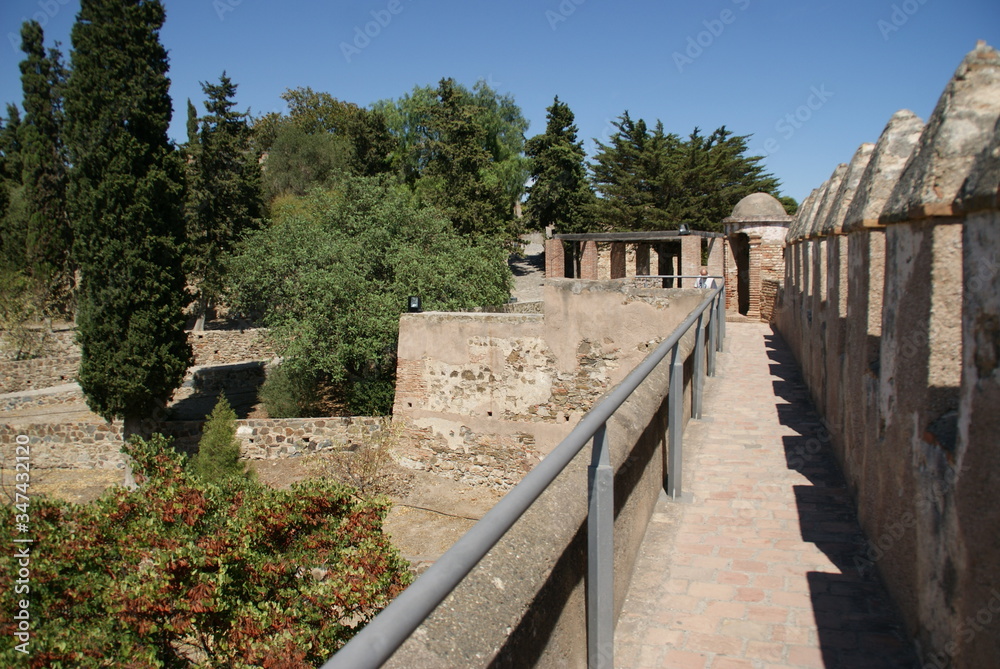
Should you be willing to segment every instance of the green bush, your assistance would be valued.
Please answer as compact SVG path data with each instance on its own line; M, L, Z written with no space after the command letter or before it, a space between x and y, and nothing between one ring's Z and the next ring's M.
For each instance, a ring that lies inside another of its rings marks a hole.
M137 439L124 448L134 460L138 490L115 488L88 506L31 498L29 514L7 504L0 511L0 529L7 537L30 538L28 565L20 565L15 549L0 551L0 607L9 614L0 617L0 666L59 667L307 667L322 664L412 580L406 565L381 530L388 505L356 498L352 489L326 480L310 480L279 492L242 479L225 488L206 484L184 471L181 458L162 436L156 435L147 442ZM28 655L17 652L14 615L20 600L28 601L30 613ZM26 590L16 586L20 567L30 571ZM28 522L27 533L15 525Z
M270 370L258 393L259 399L263 402L269 418L297 418L311 416L317 407L318 384L314 374L294 369L290 366L280 365Z
M219 399L204 426L198 452L190 461L188 467L192 474L209 483L222 483L235 478L254 478L253 471L248 469L245 463L240 460L240 443L236 436L236 415L223 394Z

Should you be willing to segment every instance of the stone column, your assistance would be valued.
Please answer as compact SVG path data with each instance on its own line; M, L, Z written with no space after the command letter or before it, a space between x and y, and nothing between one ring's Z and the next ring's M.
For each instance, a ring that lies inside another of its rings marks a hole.
M589 280L598 280L598 256L597 243L594 241L579 242L582 247L580 279Z
M725 244L725 238L707 238L708 250L708 273L712 276L724 276Z
M626 275L626 244L623 242L611 242L610 263L610 278L615 279L624 278Z
M749 242L749 306L747 317L752 320L760 320L760 315L761 267L761 257L760 253L761 239L760 235L756 234L748 234Z
M650 245L647 243L639 243L636 248L636 260L635 275L650 275Z
M701 267L701 259L702 237L695 235L681 236L681 245L680 274L687 276L693 276L698 275ZM680 283L680 287L694 287L695 279L682 279Z
M560 239L549 238L545 240L545 278L565 278L565 255L563 243Z

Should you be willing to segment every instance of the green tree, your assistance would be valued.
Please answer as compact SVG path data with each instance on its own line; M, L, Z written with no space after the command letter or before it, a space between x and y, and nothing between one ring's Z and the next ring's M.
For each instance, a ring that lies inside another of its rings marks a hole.
M267 152L264 173L264 189L267 199L272 201L276 198L289 195L298 196L304 195L313 188L327 188L334 184L339 176L349 173L350 149L347 140L334 134L327 133L311 134L297 125L283 122L275 128L273 141Z
M253 472L240 460L241 446L240 442L236 437L236 415L224 395L220 397L204 425L197 454L190 460L188 468L190 472L205 482L223 484L232 479L253 479Z
M247 120L249 115L233 111L236 87L223 71L219 84L202 83L202 88L208 99L205 103L207 115L201 118L201 126L194 143L189 142L187 166L188 180L186 215L187 250L185 264L189 284L194 285L198 320L195 329L203 330L205 320L221 293L223 279L220 258L230 250L234 242L247 231L259 225L262 214L261 174L257 157L251 149L251 132Z
M83 0L72 33L72 68L65 99L67 139L70 156L70 207L76 230L75 250L83 273L79 293L78 335L82 356L78 377L90 407L104 418L124 417L126 436L140 432L140 421L162 407L181 382L192 357L184 330L185 282L181 262L183 235L183 164L166 137L171 116L167 55L158 38L165 14L159 1Z
M654 189L650 181L650 175L643 168L652 150L648 130L644 120L633 121L627 109L613 124L617 130L611 137L608 144L595 140L598 149L592 166L594 188L600 195L596 208L596 217L608 228L618 230L644 230L657 228L652 194Z
M674 134L665 133L659 121L651 134L642 119L633 122L627 111L614 124L617 129L608 144L598 143L599 150L591 167L595 187L601 195L597 206L598 216L614 229L627 230L670 229L685 223L691 229L721 231L721 222L740 199L755 192L767 192L777 196L779 182L759 164L763 157L746 155L748 136L735 135L724 126L705 137L697 127L684 141Z
M0 249L2 253L0 260L6 269L15 272L22 272L26 270L25 254L27 234L27 206L22 182L23 164L20 136L21 119L20 110L16 105L8 103L6 108L7 116L0 130L0 206Z
M22 162L22 180L25 190L27 217L25 260L27 268L45 302L55 306L65 307L72 285L72 271L70 256L72 237L66 204L67 170L61 136L59 109L60 66L57 55L54 63L44 51L42 28L36 21L29 21L22 26L22 49L27 56L20 64L25 115L19 130Z
M583 142L577 140L577 128L574 122L574 115L568 106L555 97L553 104L548 109L546 132L529 139L525 146L525 153L531 160L530 165L532 184L529 188L525 211L530 226L540 231L551 225L557 232L566 233L590 232L594 228L593 211L595 203L595 197L587 178Z
M340 101L329 94L306 88L287 89L281 96L288 106L288 116L271 113L257 119L254 125L254 142L259 154L266 154L265 189L270 199L283 195L302 195L314 187L328 187L345 175L371 176L391 170L390 156L394 143L381 112L368 110L351 103Z
M398 100L378 102L373 108L383 113L397 144L393 156L393 165L422 200L439 208L463 234L485 236L506 241L513 239L521 230L513 212L523 193L528 174L527 160L523 154L524 135L529 125L511 96L499 94L481 80L471 90L449 78L441 80L436 88L420 87Z
M261 313L283 358L281 367L296 379L320 378L342 389L348 412L356 413L387 412L391 405L399 318L409 295L420 295L427 310L458 310L507 302L511 279L505 251L497 244L477 244L457 234L435 209L417 207L408 192L385 177L353 177L333 191L314 191L302 200L275 209L273 225L250 234L230 263L231 305L240 311Z
M126 445L142 485L132 491L117 487L87 506L32 498L31 622L30 667L316 667L339 649L412 581L407 565L381 529L389 507L384 501L357 498L353 489L321 478L294 484L290 490L273 490L250 481L235 481L229 487L208 485L184 471L180 458L162 436ZM17 552L9 550L0 555L0 605L10 613L0 618L0 631L10 640L16 628L12 616L24 594L16 594ZM0 649L1 666L30 666L9 640ZM0 511L0 530L10 537L18 510L6 503Z

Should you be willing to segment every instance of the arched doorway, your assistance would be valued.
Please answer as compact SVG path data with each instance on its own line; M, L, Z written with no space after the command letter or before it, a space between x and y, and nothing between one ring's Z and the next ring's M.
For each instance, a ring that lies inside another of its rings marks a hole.
M744 233L738 233L730 236L730 244L736 265L737 273L737 300L738 312L742 315L748 315L750 308L750 257L749 236Z

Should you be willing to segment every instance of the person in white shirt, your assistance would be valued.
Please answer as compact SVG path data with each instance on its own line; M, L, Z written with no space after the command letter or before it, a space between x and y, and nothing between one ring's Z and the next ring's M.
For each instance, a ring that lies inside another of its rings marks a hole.
M695 280L695 288L706 288L711 289L715 287L715 279L707 277L707 268L701 268L700 272L700 276Z

